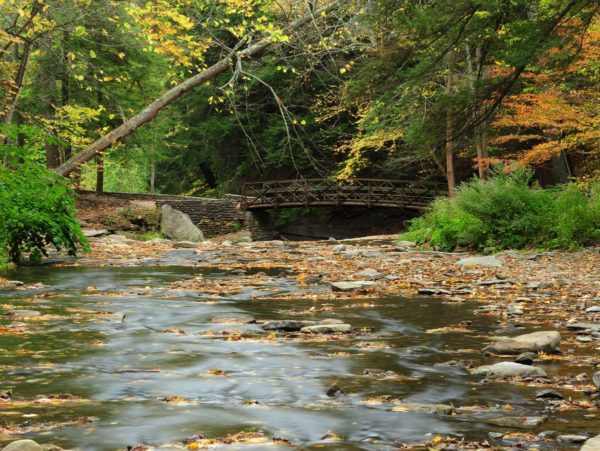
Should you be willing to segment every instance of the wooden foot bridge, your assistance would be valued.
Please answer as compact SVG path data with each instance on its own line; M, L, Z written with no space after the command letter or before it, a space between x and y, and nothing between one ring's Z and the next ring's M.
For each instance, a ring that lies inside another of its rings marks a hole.
M342 181L326 179L299 179L246 183L243 187L240 207L245 210L261 210L283 208L319 206L343 206L396 208L418 210L422 210L437 197L447 194L444 185L434 182L376 179L354 179L350 181Z

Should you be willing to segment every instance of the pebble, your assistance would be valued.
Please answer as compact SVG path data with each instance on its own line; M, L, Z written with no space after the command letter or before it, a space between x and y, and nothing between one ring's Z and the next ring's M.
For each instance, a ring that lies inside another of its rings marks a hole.
M593 382L597 389L600 390L600 371L598 371L594 373L592 377Z
M586 311L588 313L600 313L600 306L594 306L587 308Z

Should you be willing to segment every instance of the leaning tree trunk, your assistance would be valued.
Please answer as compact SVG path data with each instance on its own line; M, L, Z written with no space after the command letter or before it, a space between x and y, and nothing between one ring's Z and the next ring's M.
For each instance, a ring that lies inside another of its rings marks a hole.
M56 172L64 176L68 175L97 154L136 131L141 126L153 120L161 110L183 95L191 91L207 81L212 79L229 68L236 58L242 59L251 57L259 53L273 42L269 39L265 38L239 52L230 54L213 65L171 89L155 100L144 109L121 125L102 137L85 149L79 152L57 168ZM324 13L337 8L337 1L330 5L317 11L312 11L304 16L289 24L285 32L287 34L319 17Z
M454 116L453 105L449 103L446 113L446 141L445 145L446 161L446 172L448 189L448 193L451 198L453 196L456 184L455 182L454 159ZM446 87L448 96L451 102L450 96L453 88L453 80L452 65L450 61ZM450 60L453 58L450 55Z

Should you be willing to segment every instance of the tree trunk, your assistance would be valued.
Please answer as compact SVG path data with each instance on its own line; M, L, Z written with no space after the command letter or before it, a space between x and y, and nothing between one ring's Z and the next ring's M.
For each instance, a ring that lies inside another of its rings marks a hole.
M31 41L26 40L23 49L23 53L20 59L19 67L12 87L10 91L4 118L4 124L11 124L13 120L13 116L19 99L31 52Z
M487 133L487 120L485 120L475 128L475 140L477 152L477 157L479 176L480 180L486 180L489 174L489 159ZM485 65L481 42L476 46L477 78L480 79L485 78Z
M155 188L156 170L156 165L155 161L152 161L151 164L150 184L150 192L153 193L155 192Z
M152 121L163 108L169 105L183 95L220 74L229 68L236 58L242 59L251 57L261 52L271 44L272 40L265 38L239 52L227 56L208 68L171 89L158 98L137 114L89 146L72 157L58 168L55 171L64 176L71 173L80 165L90 160L93 156L136 131L141 126ZM290 24L285 31L287 35L299 27L321 16L322 13L335 9L337 2L326 7L308 14Z
M99 152L97 156L97 166L96 189L96 194L102 194L104 191L104 152Z
M454 194L456 185L455 181L454 160L454 116L453 107L451 103L449 103L446 113L446 141L445 145L446 161L446 173L448 189L448 193L451 198ZM447 86L446 86L448 97L451 102L451 96L453 88L452 57L450 54L449 70L447 77Z

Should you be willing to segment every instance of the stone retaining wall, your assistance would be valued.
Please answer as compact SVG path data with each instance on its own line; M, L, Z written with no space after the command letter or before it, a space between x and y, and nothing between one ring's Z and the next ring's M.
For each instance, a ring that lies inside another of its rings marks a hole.
M218 199L182 196L163 194L137 193L102 193L103 196L133 201L134 200L153 201L158 208L166 204L189 215L192 220L202 231L207 238L247 229L251 234L254 240L269 240L273 238L274 232L269 214L257 214L241 210L238 207L240 196L228 195ZM83 194L92 195L96 193L89 191L79 191Z

